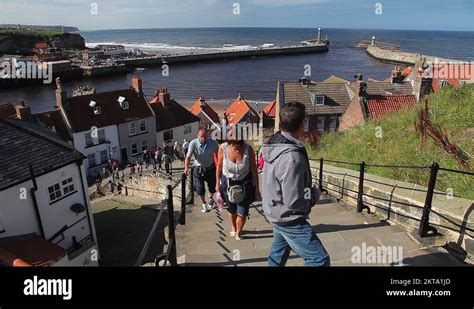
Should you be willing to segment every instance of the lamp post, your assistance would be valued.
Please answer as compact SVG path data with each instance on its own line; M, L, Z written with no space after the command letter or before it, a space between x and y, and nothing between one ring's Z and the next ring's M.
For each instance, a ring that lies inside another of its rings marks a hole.
M111 172L112 174L112 182L115 183L115 174L113 168L112 156L111 147L111 142L108 140L106 140L106 142L108 150L109 159Z

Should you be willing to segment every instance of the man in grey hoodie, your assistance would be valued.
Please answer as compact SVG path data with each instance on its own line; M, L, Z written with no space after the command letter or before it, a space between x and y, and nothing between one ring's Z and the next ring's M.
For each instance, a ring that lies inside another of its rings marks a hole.
M318 189L312 185L312 179L308 156L305 146L300 140L304 133L304 122L306 109L304 105L298 102L290 102L283 107L280 113L280 126L282 131L275 134L265 141L262 148L265 165L263 175L263 207L265 215L274 228L274 239L268 261L270 266L285 266L292 248L304 260L306 266L330 266L330 257L308 221L311 209L319 199L320 193Z

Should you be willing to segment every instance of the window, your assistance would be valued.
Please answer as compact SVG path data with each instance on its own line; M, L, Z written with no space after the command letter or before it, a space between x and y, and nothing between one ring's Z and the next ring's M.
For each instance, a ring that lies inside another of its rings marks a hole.
M102 111L101 112L101 107L99 106L95 106L94 108L93 106L93 111L94 115L101 115Z
M48 190L50 201L50 202L54 202L61 198L70 194L74 192L75 190L73 178L72 177L64 180L49 187L48 186Z
M306 117L304 120L304 128L305 132L309 132L309 117Z
M192 132L192 126L190 125L186 125L188 126L184 126L184 135L191 134Z
M93 139L92 138L91 133L86 133L85 136L85 141L86 147L90 147L94 145Z
M62 197L62 194L61 189L59 183L58 183L54 185L49 187L48 190L49 195L50 199L50 202L53 202L57 200Z
M311 95L311 99L314 106L320 105L324 105L325 103L325 95L318 94L312 93Z
M331 117L330 120L329 126L329 130L332 132L335 132L337 127L337 117Z
M62 186L64 195L67 195L75 191L73 180L73 178L69 178L67 179L62 181Z
M130 123L129 126L129 131L130 135L135 135L137 132L136 127L136 123L134 122L132 123Z
M145 152L143 151L148 150L148 145L147 140L143 140L145 141L142 141L142 152Z
M98 132L98 140L99 144L105 143L106 142L105 131L104 129L100 129Z
M88 159L89 167L93 167L97 165L96 162L96 158L95 154L90 154L89 156L88 154Z
M172 140L173 140L173 130L167 130L169 131L165 131L163 134L163 137L165 142Z
M129 102L128 101L124 101L122 104L122 109L124 110L128 110L129 108Z
M133 143L131 149L132 155L134 155L138 154L138 147L136 143Z
M318 123L317 128L319 132L323 132L324 131L325 123L325 118L318 118Z
M142 120L139 122L140 130L141 133L146 132L146 120Z
M104 150L100 152L100 158L101 164L104 164L108 162L108 155L107 150Z

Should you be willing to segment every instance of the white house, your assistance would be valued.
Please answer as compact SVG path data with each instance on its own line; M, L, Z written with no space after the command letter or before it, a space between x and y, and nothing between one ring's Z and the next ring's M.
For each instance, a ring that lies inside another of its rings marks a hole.
M85 167L89 177L94 176L97 170L101 170L111 159L124 163L128 162L141 155L143 151L156 147L154 112L142 91L140 77L134 77L130 88L126 89L68 97L60 82L57 82L56 103L61 110L72 133L74 146L87 157Z
M83 165L84 155L62 140L50 130L39 125L21 120L0 118L0 139L2 143L0 150L0 169L2 173L0 180L0 249L0 264L8 266L98 266L98 257L97 240L87 187L85 170Z
M167 88L161 88L150 102L156 116L156 140L158 146L163 146L164 144L171 145L177 142L182 144L185 139L189 141L196 138L201 119L189 111L173 99L172 98Z

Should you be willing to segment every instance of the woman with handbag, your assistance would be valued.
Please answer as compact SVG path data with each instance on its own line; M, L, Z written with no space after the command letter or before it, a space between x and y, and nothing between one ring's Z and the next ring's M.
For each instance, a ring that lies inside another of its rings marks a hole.
M260 196L259 189L259 183L257 167L253 148L242 140L229 140L228 142L221 145L218 154L216 177L216 191L221 194L228 207L228 217L231 222L232 228L230 235L238 240L242 239L241 234L247 218L249 214L250 205Z

